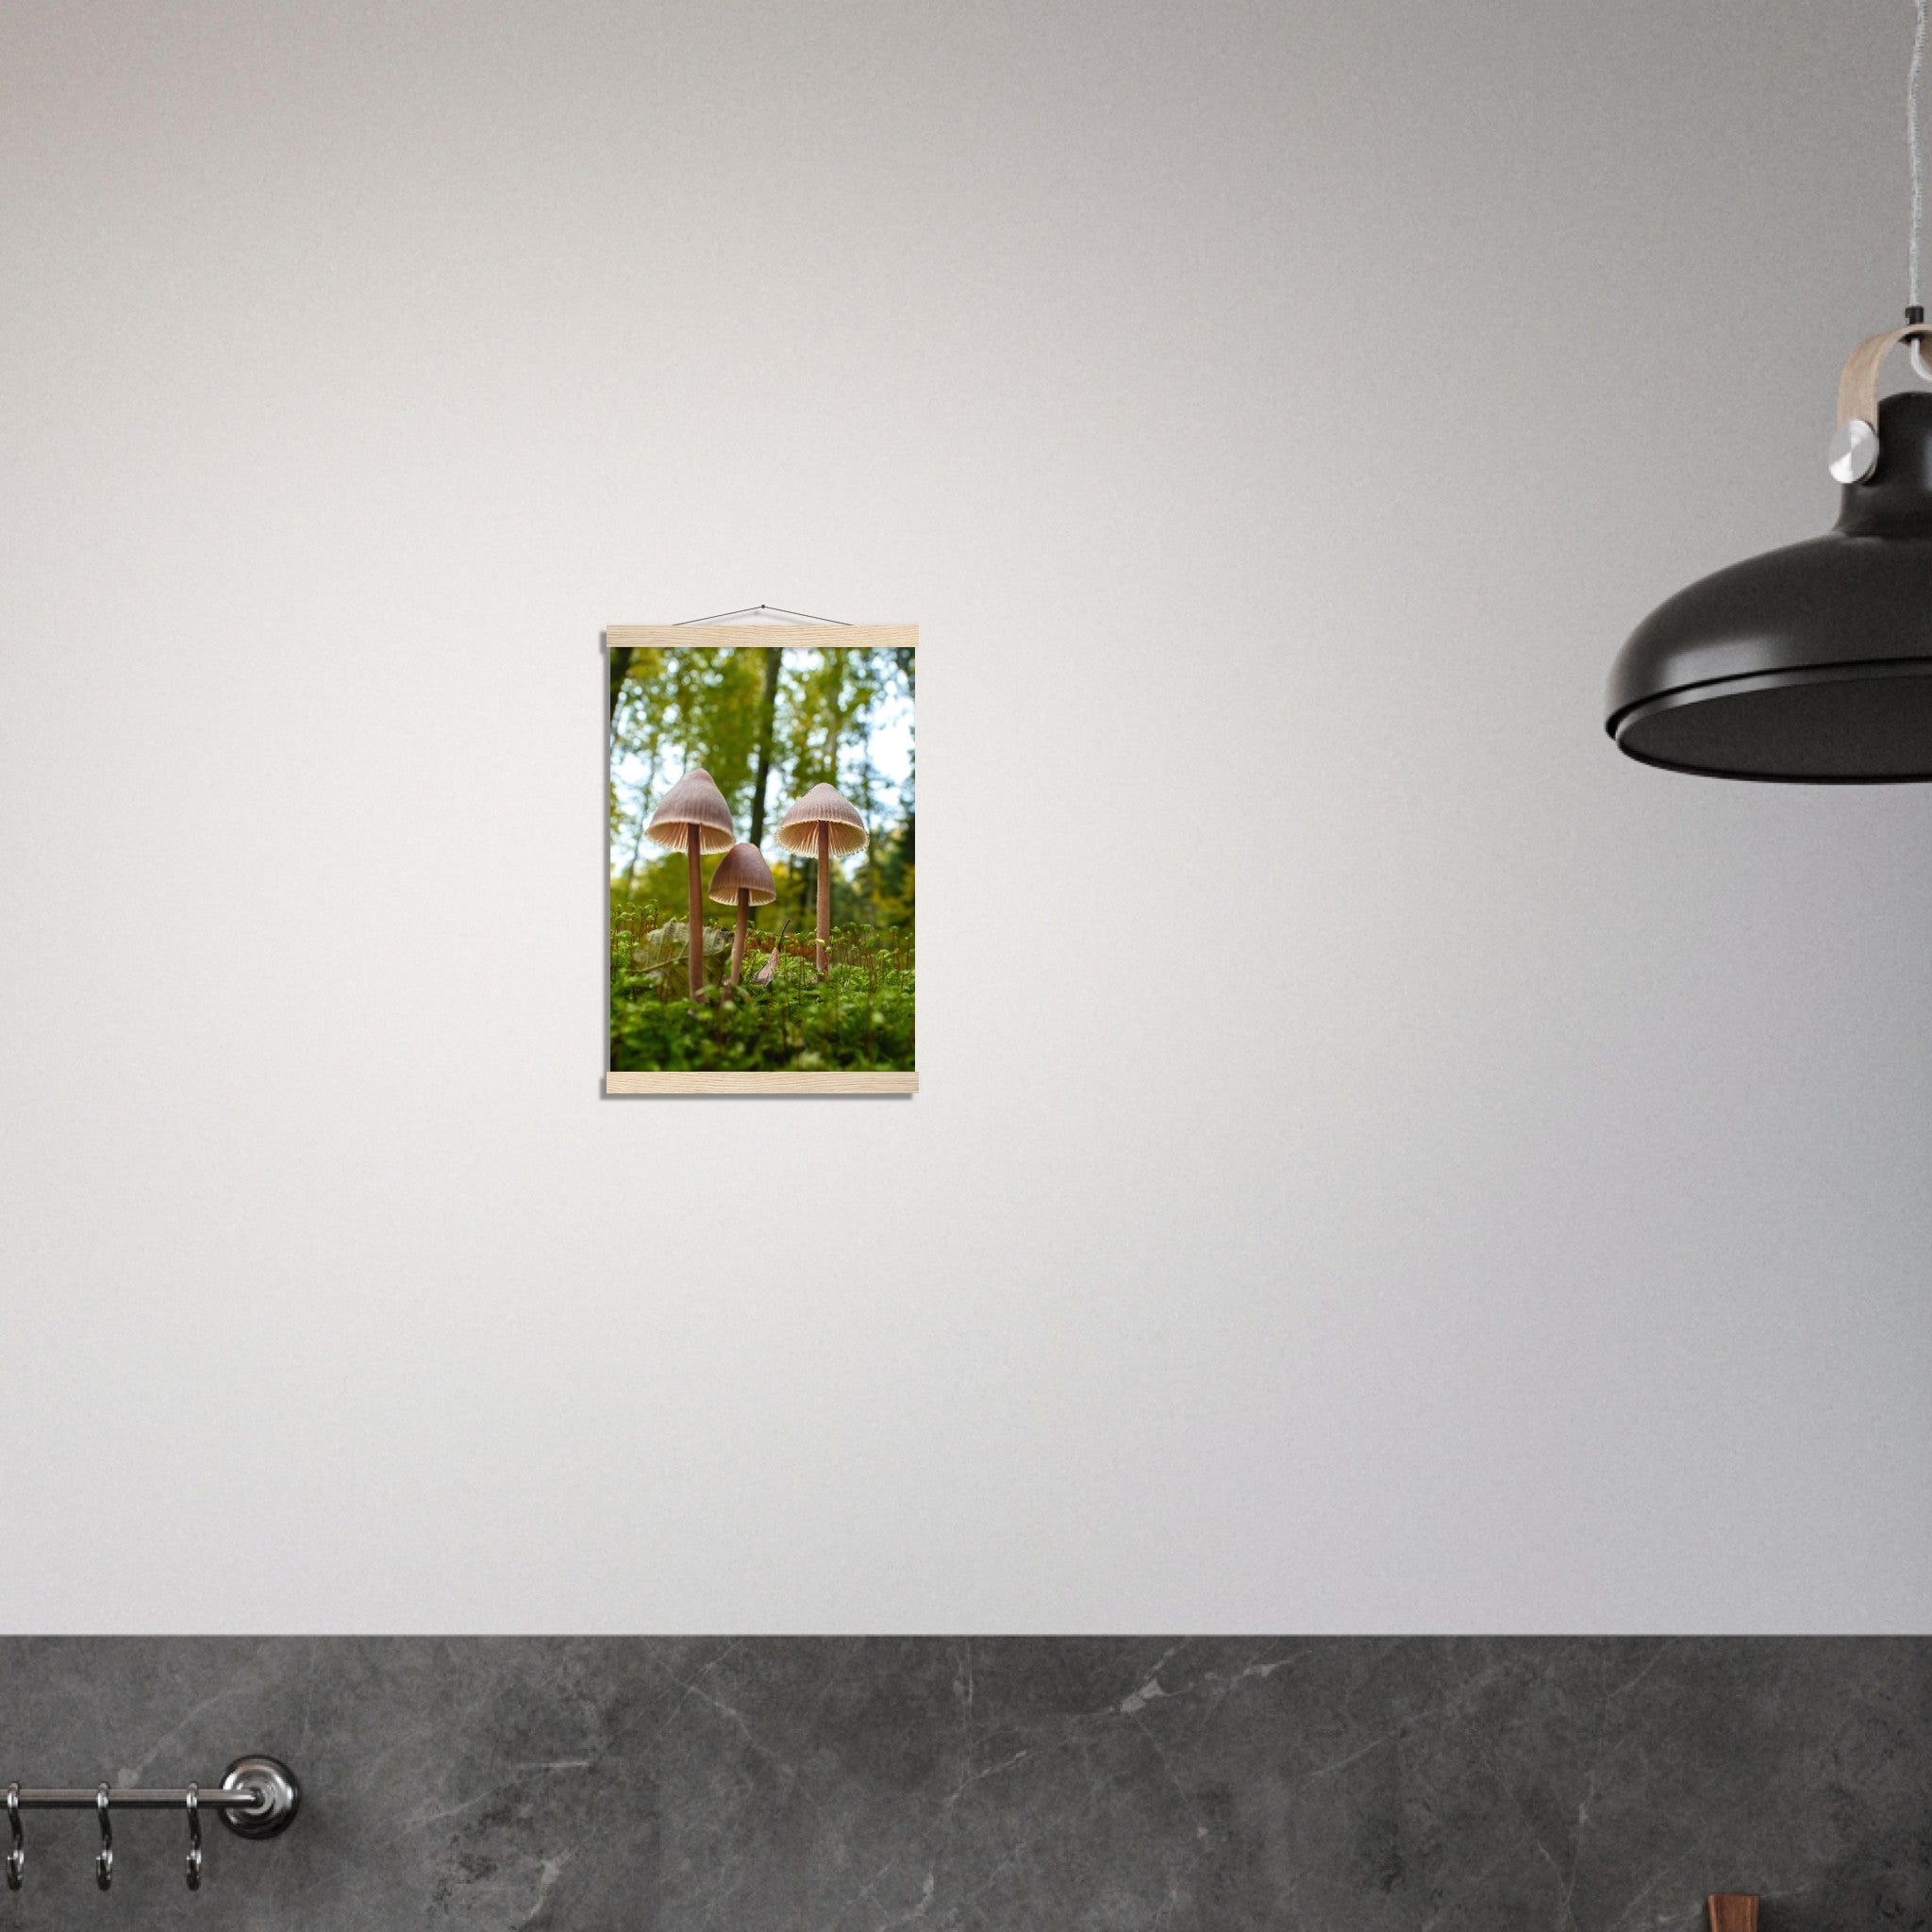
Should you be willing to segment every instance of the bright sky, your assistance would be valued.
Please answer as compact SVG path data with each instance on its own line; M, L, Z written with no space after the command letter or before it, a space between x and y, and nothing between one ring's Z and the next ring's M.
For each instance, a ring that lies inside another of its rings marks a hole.
M900 787L911 772L914 741L912 704L902 695L895 695L874 711L870 741L871 760L889 787Z

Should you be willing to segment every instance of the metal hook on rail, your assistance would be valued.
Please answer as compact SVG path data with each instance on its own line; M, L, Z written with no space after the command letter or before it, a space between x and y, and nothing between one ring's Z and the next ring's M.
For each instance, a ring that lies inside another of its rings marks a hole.
M199 1811L199 1785L191 1781L186 1788L185 1805L191 1845L186 1856L186 1881L189 1890L199 1890L201 1884L203 1848Z
M111 1823L109 1813L110 1803L109 1787L104 1780L97 1788L95 1805L101 1838L101 1846L95 1857L95 1875L98 1888L105 1892L111 1888L114 1858Z

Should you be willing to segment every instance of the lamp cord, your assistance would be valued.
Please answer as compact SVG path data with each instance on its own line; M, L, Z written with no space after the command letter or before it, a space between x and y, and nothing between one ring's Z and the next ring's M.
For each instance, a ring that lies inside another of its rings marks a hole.
M1919 109L1927 30L1927 0L1915 0L1915 27L1907 82L1907 128L1910 178L1910 214L1908 246L1908 304L1914 308L1921 308L1921 243L1924 211L1924 188Z

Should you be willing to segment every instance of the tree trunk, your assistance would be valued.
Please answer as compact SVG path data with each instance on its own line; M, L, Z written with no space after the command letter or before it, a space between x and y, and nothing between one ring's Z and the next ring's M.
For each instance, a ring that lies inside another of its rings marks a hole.
M831 871L830 864L830 825L822 820L817 826L817 932L816 965L822 978L827 974L830 926Z
M609 678L608 722L613 721L617 702L633 656L632 647L607 647Z
M705 991L705 972L702 912L702 829L694 824L687 826L689 901L688 935L689 946L689 992L693 1001L700 998Z
M757 847L761 844L764 827L768 784L774 741L776 700L784 653L781 649L768 649L765 654L764 680L758 745L748 841Z

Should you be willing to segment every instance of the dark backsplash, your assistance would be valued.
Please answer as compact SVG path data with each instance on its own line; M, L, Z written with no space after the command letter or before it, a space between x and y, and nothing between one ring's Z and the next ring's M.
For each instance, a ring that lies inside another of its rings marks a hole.
M204 1890L184 1890L181 1822L151 1813L120 1821L113 1893L94 1890L91 1818L29 1813L25 1890L0 1894L0 1925L365 1928L558 1926L579 1932L1696 1932L1708 1890L1765 1893L1763 1932L1898 1932L1926 1924L1932 1833L1932 1639L0 1640L0 1784L208 1781L244 1751L284 1757L305 1783L302 1816L283 1839L244 1844L210 1823Z

